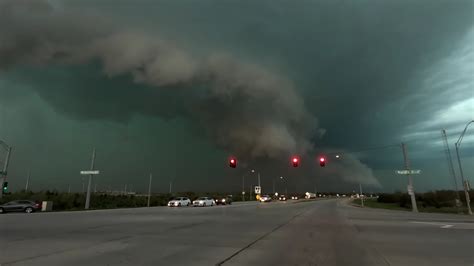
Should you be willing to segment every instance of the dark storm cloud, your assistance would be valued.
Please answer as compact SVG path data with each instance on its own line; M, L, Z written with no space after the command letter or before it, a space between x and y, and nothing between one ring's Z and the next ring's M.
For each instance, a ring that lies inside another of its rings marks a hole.
M17 65L34 65L38 66L56 64L75 65L88 64L98 60L108 77L130 76L135 83L156 87L166 90L178 90L180 104L189 104L187 116L198 119L220 146L232 152L253 157L262 156L272 157L282 153L303 152L311 149L310 137L314 136L317 125L316 119L306 111L304 104L291 82L257 65L242 62L229 55L221 54L213 54L204 58L194 58L186 51L167 41L138 32L130 30L112 28L74 13L65 13L52 9L31 7L25 2L8 1L3 6L0 55L3 59L0 66L7 68ZM42 93L46 100L59 106L63 110L71 110L69 104L71 100L79 102L82 95L92 96L87 91L73 86L57 93ZM137 105L132 100L132 104L124 103L118 113L111 110L110 116L114 119L117 115L125 117L134 112L161 114L163 112L154 110L168 110L166 105L157 104L146 112L150 105ZM137 96L131 87L129 93L120 90L118 95L113 93L111 97L95 97L90 103L93 108L83 108L86 113L75 114L93 117L94 103L110 106L110 102L120 98L124 100L130 95L147 100L147 92ZM108 112L103 112L94 117L107 119ZM58 99L62 96L66 96L70 99ZM73 111L82 111L73 107Z
M324 147L355 148L398 142L408 134L436 130L441 117L447 126L454 126L451 116L439 116L466 99L474 97L467 83L472 82L469 62L461 59L473 57L464 51L470 48L469 33L473 26L473 1L371 1L248 1L223 4L219 1L138 1L133 4L128 1L114 1L115 6L106 1L64 1L64 9L57 10L49 5L29 6L29 11L16 4L17 11L11 10L0 15L0 67L50 64L48 68L28 68L27 72L36 91L58 111L74 118L125 121L137 113L170 118L182 115L202 125L198 129L208 130L211 139L231 152L255 155L278 155L311 148L315 142L319 153ZM340 167L330 168L325 174L316 170L313 175L332 175L325 184L336 189L344 182L378 185L371 170L359 162L360 156L348 155L348 161L336 163ZM95 17L66 13L69 5L99 8L98 14L115 13L120 19L115 27ZM391 171L400 165L401 150L397 149L368 162L388 160ZM315 136L318 128L313 116L317 117L328 132L322 140ZM138 28L147 23L149 27L140 33L130 28ZM214 52L215 48L226 51L224 55ZM98 69L111 78L98 75ZM370 163L375 169L383 164ZM124 30L120 25L134 25ZM266 168L271 170L274 165L269 163ZM175 40L177 45L163 36Z

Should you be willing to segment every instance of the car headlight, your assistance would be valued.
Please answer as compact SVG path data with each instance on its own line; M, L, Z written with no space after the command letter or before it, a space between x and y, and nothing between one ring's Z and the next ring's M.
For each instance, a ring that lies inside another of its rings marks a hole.
M222 202L226 202L226 200L224 199L222 199Z

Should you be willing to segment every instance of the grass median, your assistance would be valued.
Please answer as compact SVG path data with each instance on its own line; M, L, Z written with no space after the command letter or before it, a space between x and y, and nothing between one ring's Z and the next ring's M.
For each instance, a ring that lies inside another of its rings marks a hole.
M397 203L388 203L378 202L376 198L371 198L367 199L364 199L364 207L375 208L386 209L390 210L411 211L411 206L402 207ZM444 213L459 214L463 214L467 213L467 207L460 207L459 209L455 207L438 207L440 208L432 207L428 207L418 206L418 210L421 212L432 213ZM354 199L352 202L353 205L361 207L361 199Z

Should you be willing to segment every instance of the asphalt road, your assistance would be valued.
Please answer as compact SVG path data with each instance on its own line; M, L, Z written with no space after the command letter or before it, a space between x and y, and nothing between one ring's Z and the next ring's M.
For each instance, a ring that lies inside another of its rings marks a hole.
M318 201L296 203L292 202L250 203L204 208L169 208L165 207L74 212L23 214L6 214L0 216L0 265L203 265L391 265L470 265L474 265L474 221L471 217L455 215L427 214L359 208L350 206L341 200L322 200Z

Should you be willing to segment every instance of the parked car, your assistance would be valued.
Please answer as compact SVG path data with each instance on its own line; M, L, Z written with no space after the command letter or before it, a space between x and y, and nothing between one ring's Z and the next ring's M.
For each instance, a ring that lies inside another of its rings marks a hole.
M189 198L185 197L176 197L168 202L168 206L170 207L174 207L189 206L191 205L191 200Z
M16 201L11 201L7 203L0 205L0 213L13 212L23 212L30 213L41 210L41 207L39 203L33 201L25 200L14 200Z
M203 206L201 207L210 206L214 206L216 204L214 200L210 197L200 197L193 201L193 206L197 207L198 206Z
M286 195L280 195L278 199L280 201L286 201L287 199Z
M231 205L233 200L231 195L226 195L228 196L217 198L215 201L217 206L218 205Z
M272 199L270 195L262 195L260 198L260 202L268 202L272 201Z

